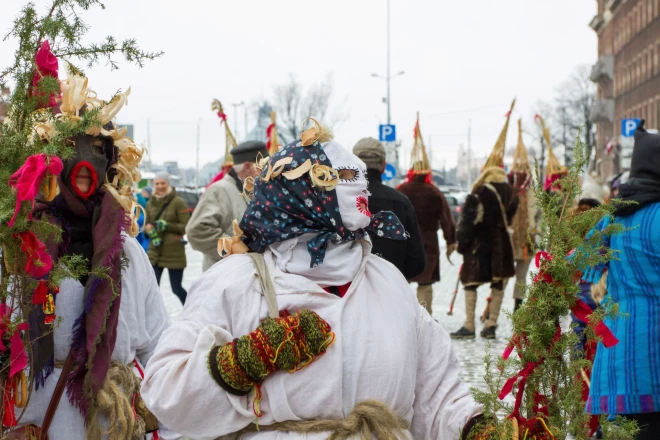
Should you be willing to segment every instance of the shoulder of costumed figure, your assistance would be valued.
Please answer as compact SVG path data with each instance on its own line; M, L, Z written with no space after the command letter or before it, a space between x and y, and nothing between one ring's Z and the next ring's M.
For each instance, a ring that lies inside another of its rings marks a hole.
M76 123L82 120L83 114L92 111L96 113L93 124L86 129L85 134L93 136L104 136L112 139L117 152L117 159L111 166L111 171L105 177L104 190L110 193L125 212L130 220L130 227L126 231L133 236L138 235L139 229L137 222L139 216L140 206L137 202L133 193L133 186L142 179L138 167L145 149L126 136L128 131L126 127L118 127L115 121L117 115L127 102L131 91L130 87L124 92L118 92L108 101L100 100L94 91L88 87L88 79L76 73L69 66L67 79L61 82L61 101L58 106L52 107L51 111L43 112L41 117L37 119L34 129L36 139L46 143L50 142L59 134L55 123L67 122Z

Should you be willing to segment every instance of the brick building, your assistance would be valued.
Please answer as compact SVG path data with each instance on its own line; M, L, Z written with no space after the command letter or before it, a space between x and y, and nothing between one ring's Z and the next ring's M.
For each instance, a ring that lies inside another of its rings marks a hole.
M600 171L606 177L628 168L632 145L630 140L621 138L621 120L627 118L645 118L647 128L660 128L660 0L597 0L597 13L589 25L598 35L598 61L593 67L591 78L597 85L597 100L592 112L592 118L597 124L597 159L601 159L600 164ZM613 146L610 156L606 156L606 148L610 142Z

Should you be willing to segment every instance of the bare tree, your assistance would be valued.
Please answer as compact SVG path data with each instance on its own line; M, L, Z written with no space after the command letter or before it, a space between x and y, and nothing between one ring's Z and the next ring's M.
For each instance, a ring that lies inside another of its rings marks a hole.
M335 129L347 120L348 114L343 110L346 99L339 107L331 108L334 91L332 75L328 73L325 80L312 86L306 91L294 75L290 74L289 79L286 83L275 87L274 93L275 97L274 101L278 112L278 122L284 126L288 135L295 139L300 135L300 124L306 117L313 117Z
M595 133L596 125L591 119L590 114L596 98L596 86L590 79L590 68L586 65L579 65L566 81L562 83L557 91L556 108L557 121L561 132L562 142L565 148L565 163L568 167L572 162L575 140L579 134L583 143L587 145L589 155L592 151L595 143Z

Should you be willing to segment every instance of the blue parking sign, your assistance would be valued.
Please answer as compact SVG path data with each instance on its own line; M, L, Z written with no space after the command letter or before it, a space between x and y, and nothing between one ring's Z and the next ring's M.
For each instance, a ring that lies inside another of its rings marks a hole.
M633 137L635 132L641 121L639 118L629 118L627 119L622 119L621 130L621 135L624 137Z
M384 142L396 142L396 129L395 125L391 124L380 124L379 127L379 141Z

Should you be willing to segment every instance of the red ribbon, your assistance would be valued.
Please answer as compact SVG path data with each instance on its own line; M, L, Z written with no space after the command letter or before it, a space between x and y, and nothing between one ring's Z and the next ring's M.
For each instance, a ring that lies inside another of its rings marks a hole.
M226 122L227 118L226 114L225 114L222 112L218 112L217 115L221 120L221 124L222 123Z
M2 423L5 428L11 428L17 426L17 421L15 417L15 409L13 391L13 385L14 379L9 377L6 381L3 396L3 418Z
M602 320L598 320L595 326L595 334L601 338L602 342L606 348L611 348L619 342L608 327L604 324ZM589 306L581 300L578 300L571 309L572 313L581 321L589 323L590 317L593 312Z
M32 231L25 231L13 235L21 240L21 250L26 253L28 258L25 267L25 272L34 277L35 278L42 278L52 269L52 259L46 251L45 245L40 241Z
M49 293L46 281L44 280L40 280L38 286L34 289L33 295L32 304L37 305L42 305L46 300L48 292Z
M502 400L513 391L513 387L520 378L513 411L508 418L515 418L522 423L526 423L526 419L520 415L520 408L527 379L533 372L537 366L541 365L546 360L543 356L538 362L528 362L525 367L512 377L507 380L502 388L498 397ZM552 257L548 252L540 251L535 255L535 265L540 270L534 279L534 283L539 282L554 283L555 281L551 275L541 269L542 260L552 261ZM595 326L595 332L601 338L604 345L609 348L617 344L619 342L600 319ZM581 321L588 322L592 312L591 308L579 298L571 308L572 313ZM515 347L521 348L522 339L526 339L525 335L520 336L514 334L509 343L503 352L502 359L507 360ZM534 398L534 404L533 409L536 414L540 413L548 415L545 396L537 392ZM552 341L548 349L548 353L561 336L561 328L558 326ZM520 349L518 353L520 355Z

